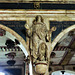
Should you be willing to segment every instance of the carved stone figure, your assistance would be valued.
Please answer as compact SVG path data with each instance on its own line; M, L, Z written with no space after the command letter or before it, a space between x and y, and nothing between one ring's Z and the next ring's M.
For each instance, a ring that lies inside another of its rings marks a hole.
M27 34L28 38L29 36L30 42L30 46L31 54L33 57L33 62L36 62L37 60L42 61L46 61L47 59L47 53L48 47L47 49L46 41L49 41L51 36L51 31L48 31L45 24L44 24L43 20L41 16L36 16L35 21L34 19L33 24L30 28L27 24L25 26Z
M48 49L46 44L44 43L42 43L39 45L39 49L37 50L39 50L38 55L39 53L38 59L41 61L47 61L47 53Z
M56 30L56 27L53 27L49 30L47 30L46 25L45 25L41 16L36 16L31 27L28 27L30 26L26 24L25 26L27 34L27 35L29 38L29 45L30 55L32 59L32 64L35 64L35 69L36 73L40 74L44 74L46 71L48 67L48 61L49 63L48 54L48 48L50 48L46 45L49 45L46 43L51 41L51 33Z

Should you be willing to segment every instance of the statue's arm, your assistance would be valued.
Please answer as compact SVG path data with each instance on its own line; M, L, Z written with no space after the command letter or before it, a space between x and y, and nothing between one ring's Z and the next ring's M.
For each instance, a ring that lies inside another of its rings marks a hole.
M30 37L32 36L32 27L28 27L30 26L26 24L25 27L27 36Z
M51 38L51 32L49 31L47 31L46 37L46 41L49 42Z
M48 42L51 41L52 32L55 31L56 31L56 27L55 26L53 27L49 30L47 31L46 38Z

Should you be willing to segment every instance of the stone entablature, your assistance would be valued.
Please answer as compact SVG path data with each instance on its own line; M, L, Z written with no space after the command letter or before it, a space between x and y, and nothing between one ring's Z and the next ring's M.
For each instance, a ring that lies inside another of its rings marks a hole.
M68 3L66 4L75 4L75 1L73 0L0 0L0 4L1 2L8 3L33 3L37 2L42 3L55 3L64 4Z
M19 9L13 10L15 9L6 10L2 10L4 9L0 10L0 20L2 20L9 21L7 20L12 21L16 21L14 20L21 21L28 21L26 20L33 22L30 20L32 20L36 17L34 16L40 15L44 17L45 20L46 18L45 22L46 20L55 21L74 21L75 19L75 10L26 10L22 9L24 10ZM61 17L62 17L62 18L61 19Z

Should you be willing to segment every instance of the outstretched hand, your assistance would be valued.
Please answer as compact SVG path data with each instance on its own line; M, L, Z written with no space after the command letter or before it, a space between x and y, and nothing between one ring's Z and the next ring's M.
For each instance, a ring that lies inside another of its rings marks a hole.
M28 24L25 24L24 27L28 30L30 28Z

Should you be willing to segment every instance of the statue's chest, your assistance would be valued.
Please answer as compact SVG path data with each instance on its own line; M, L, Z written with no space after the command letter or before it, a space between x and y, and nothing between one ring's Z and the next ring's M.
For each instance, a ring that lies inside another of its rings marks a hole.
M40 34L38 33L42 34L45 34L46 32L46 27L42 25L36 25L34 26L33 27L33 33L35 33Z

